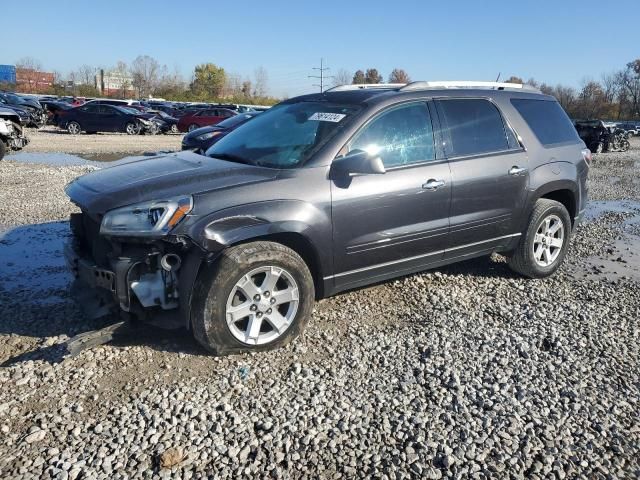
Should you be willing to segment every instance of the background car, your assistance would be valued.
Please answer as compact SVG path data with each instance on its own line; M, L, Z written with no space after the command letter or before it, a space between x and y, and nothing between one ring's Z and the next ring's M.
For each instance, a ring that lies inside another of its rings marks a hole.
M261 112L246 112L226 119L216 125L203 127L193 130L185 135L182 140L182 150L192 150L196 153L204 153L210 147L222 138L232 131L236 129Z
M84 131L88 133L103 132L122 132L132 135L138 134L144 131L148 131L154 128L152 122L141 113L135 110L119 106L87 103L85 105L61 112L58 125L72 134L78 134Z
M47 120L47 115L42 106L38 101L32 98L26 98L16 94L8 92L0 92L0 98L4 104L8 105L10 108L17 107L30 113L31 117L31 120L28 125L38 127L44 125Z
M178 126L177 126L179 119L170 115L162 110L157 110L151 109L153 110L147 110L147 113L151 114L157 117L163 121L167 126L167 131L170 131L172 133L178 133Z
M59 111L66 111L74 108L71 104L63 101L55 100L40 100L41 104L47 113L48 118L47 123L54 125L58 124Z
M217 124L224 120L233 116L237 115L237 112L228 109L220 108L209 108L205 109L199 110L181 117L178 122L178 128L180 132L184 132L191 131L204 126L213 125Z

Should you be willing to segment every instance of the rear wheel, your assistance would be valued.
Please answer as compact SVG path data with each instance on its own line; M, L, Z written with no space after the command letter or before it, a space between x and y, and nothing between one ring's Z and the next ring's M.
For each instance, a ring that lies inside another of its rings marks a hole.
M72 121L67 124L67 130L70 134L75 135L82 133L82 129L79 123L75 121Z
M129 135L137 135L140 131L140 127L134 123L132 122L128 122L125 126L125 132Z
M287 344L302 331L312 311L315 293L311 274L305 262L292 250L278 243L260 241L229 248L222 256L214 267L201 273L196 284L193 297L192 326L195 339L206 348L217 354L268 350Z
M560 267L567 253L571 230L571 220L567 209L559 202L548 199L539 199L536 203L530 218L528 227L521 238L518 246L509 259L509 266L515 271L525 276L533 278L543 278L551 275Z
M172 124L170 129L171 133L179 133L178 127L177 124Z

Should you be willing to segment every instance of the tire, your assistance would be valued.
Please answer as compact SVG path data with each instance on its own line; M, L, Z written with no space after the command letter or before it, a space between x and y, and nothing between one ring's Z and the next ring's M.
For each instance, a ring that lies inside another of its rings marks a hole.
M6 146L3 140L0 139L0 161L3 159L6 153Z
M176 134L179 133L178 127L177 124L172 124L170 129L170 133Z
M572 226L570 216L565 206L556 201L548 199L538 199L530 216L528 227L521 238L518 246L508 260L510 268L521 275L531 278L543 278L552 275L560 266L564 260L568 249ZM552 246L550 242L557 243L560 234L562 238L561 245ZM557 224L561 224L554 233L550 233ZM550 224L546 224L546 220L551 220ZM543 253L535 255L538 251ZM545 231L551 235L545 235ZM541 252L547 248L547 252Z
M125 132L129 135L135 135L139 134L141 130L139 126L132 122L128 122L125 126Z
M66 128L69 133L73 135L76 135L81 133L82 132L82 128L80 124L76 121L72 121L67 124Z
M196 124L190 124L188 128L188 132L190 132L198 128L201 128Z
M291 249L279 243L258 241L226 249L213 267L201 271L194 287L191 318L194 337L206 349L218 355L243 352L269 350L285 345L302 332L311 314L315 296L314 283L308 267L299 255ZM270 279L280 277L271 293L263 286L268 274ZM292 300L276 304L275 292L280 292L281 301L286 291ZM234 320L228 309L239 306L241 310ZM277 311L278 317L270 318ZM259 294L252 297L251 292ZM252 325L258 329L251 330ZM276 327L280 324L280 332ZM248 315L242 316L245 311Z
M598 153L598 154L603 152L604 147L602 142L598 142L600 143L597 143L595 148L594 153Z

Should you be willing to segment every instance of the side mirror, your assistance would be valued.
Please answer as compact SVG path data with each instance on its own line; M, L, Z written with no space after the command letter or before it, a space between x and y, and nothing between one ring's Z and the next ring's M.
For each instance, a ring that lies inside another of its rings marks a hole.
M343 176L351 176L361 174L384 174L386 171L384 165L380 156L376 155L372 155L362 150L353 150L343 157L339 158L333 160L331 169L332 173Z

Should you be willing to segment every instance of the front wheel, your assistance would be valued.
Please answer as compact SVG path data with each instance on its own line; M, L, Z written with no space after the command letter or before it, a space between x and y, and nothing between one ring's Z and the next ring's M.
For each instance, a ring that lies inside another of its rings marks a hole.
M70 134L75 135L80 134L82 130L82 129L79 123L75 121L72 121L67 124L67 130Z
M208 350L218 354L268 350L284 345L289 342L301 332L308 321L313 307L315 293L312 276L306 264L296 252L279 243L259 241L233 247L224 252L214 267L201 272L194 289L192 308L192 326L195 339Z
M531 278L543 278L551 275L560 267L567 253L571 230L571 220L568 212L564 205L556 201L548 199L539 199L536 203L530 217L529 225L521 238L518 246L509 259L509 266L518 273Z
M178 127L177 124L172 124L171 127L170 131L174 134L179 133Z
M139 126L134 123L130 122L126 124L125 128L125 132L129 135L137 135L140 131L140 130Z

